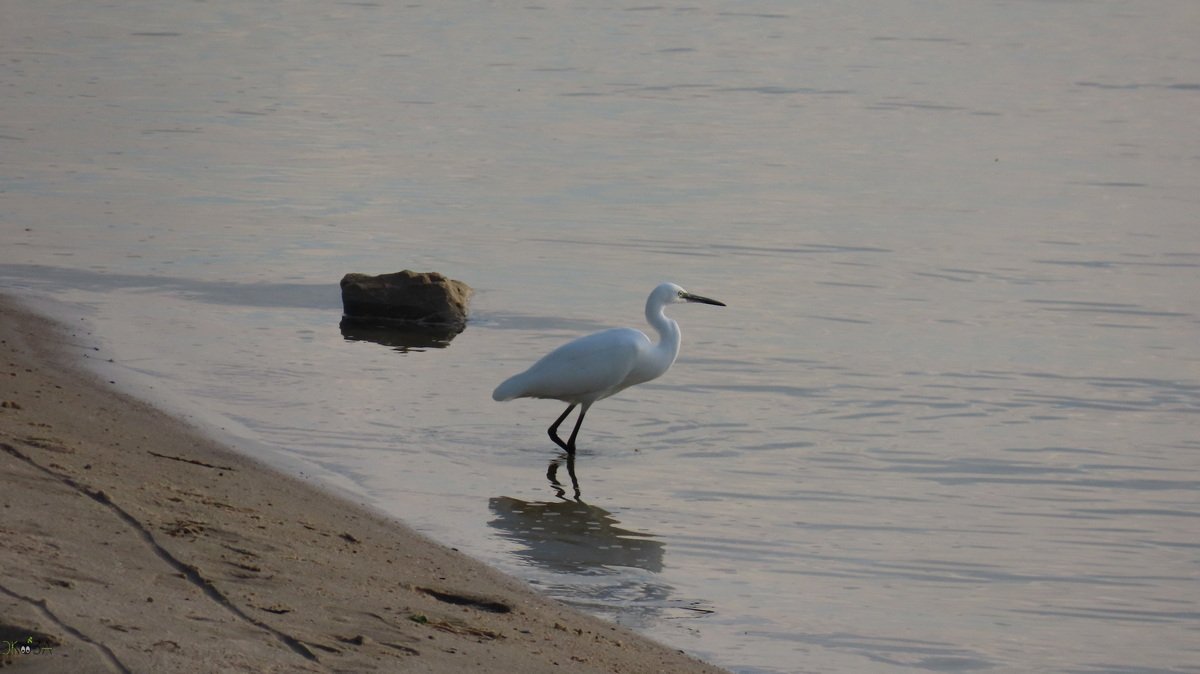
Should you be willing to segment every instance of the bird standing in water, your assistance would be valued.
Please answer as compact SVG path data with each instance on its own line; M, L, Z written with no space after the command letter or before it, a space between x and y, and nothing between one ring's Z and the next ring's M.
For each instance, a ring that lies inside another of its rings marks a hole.
M532 365L529 369L506 380L495 389L492 399L499 401L526 398L554 399L567 403L568 407L548 429L549 437L573 458L576 447L576 440L584 417L592 404L634 385L652 380L664 374L676 359L680 346L680 330L678 324L663 312L668 304L691 302L722 306L723 302L692 294L672 283L662 283L648 297L645 309L646 321L658 332L659 340L656 344L640 331L630 328L610 329L579 338L555 349ZM578 405L581 409L569 439L564 443L556 430Z

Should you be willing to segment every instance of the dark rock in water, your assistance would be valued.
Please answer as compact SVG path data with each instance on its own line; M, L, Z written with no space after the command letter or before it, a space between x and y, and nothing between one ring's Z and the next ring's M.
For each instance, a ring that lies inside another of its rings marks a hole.
M451 326L456 334L465 327L468 304L472 289L464 283L450 279L439 273L419 273L406 270L400 272L375 276L355 273L347 274L340 282L344 312L343 322L383 325L394 324L409 324Z

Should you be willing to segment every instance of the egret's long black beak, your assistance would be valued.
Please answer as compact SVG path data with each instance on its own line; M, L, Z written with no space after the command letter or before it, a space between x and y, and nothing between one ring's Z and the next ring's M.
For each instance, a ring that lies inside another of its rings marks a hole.
M680 295L681 298L687 301L719 306L726 306L724 303L717 300L685 292Z

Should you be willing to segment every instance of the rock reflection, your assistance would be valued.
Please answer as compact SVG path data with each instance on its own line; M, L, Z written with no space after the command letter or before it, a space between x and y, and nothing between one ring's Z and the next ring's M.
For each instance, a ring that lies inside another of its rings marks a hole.
M390 324L357 320L344 317L340 324L341 334L346 341L368 341L392 348L402 353L413 351L421 351L433 348L446 348L460 330L452 326L442 326L438 325L422 326L411 324Z
M496 497L489 500L489 506L495 518L488 523L504 537L523 546L516 555L540 567L556 572L579 574L616 567L631 567L657 573L663 570L664 544L650 535L620 528L616 519L605 509L578 501L530 502L508 497Z

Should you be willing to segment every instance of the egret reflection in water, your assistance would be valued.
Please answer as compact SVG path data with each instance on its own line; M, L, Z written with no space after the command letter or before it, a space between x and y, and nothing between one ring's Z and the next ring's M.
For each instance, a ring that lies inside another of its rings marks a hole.
M546 475L556 493L556 496L561 499L565 499L565 490L562 484L557 477L557 472L560 466L564 461L559 459L553 459L549 464ZM575 501L581 501L581 492L577 476L575 470L575 457L571 454L566 454L565 460L573 490L573 497Z
M539 579L539 587L549 595L590 612L601 614L636 629L663 619L696 619L714 612L704 599L675 597L675 588L661 580L665 545L652 535L623 529L608 510L578 501L531 502L509 497L496 497L489 500L490 511L496 516L488 524L504 538L520 545L514 555L549 574Z
M613 567L631 567L657 573L663 570L664 545L651 535L621 528L618 521L605 509L578 501L531 502L509 497L496 497L489 500L489 507L495 517L488 524L502 536L520 545L516 555L538 566L555 572L578 573Z

